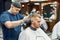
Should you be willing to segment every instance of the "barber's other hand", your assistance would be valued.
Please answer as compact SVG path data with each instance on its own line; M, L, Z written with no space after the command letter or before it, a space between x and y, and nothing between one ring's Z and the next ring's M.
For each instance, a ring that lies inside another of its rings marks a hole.
M29 16L25 16L23 19L24 22L29 20Z

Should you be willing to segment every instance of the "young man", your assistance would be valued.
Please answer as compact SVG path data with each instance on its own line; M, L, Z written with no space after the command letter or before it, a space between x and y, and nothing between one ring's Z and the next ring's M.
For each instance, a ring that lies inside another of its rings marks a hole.
M44 32L40 27L41 18L39 14L32 14L31 17L31 23L30 27L29 27L20 33L22 34L19 35L19 39L17 40L51 40Z
M56 24L53 29L52 32L52 40L60 40L60 21L57 23Z
M12 2L11 5L10 9L6 11L1 14L1 20L0 18L1 22L1 23L3 34L3 40L18 40L19 34L21 31L21 26L20 25L25 22L23 21L26 21L27 17L24 17L24 20L23 17L19 12L21 8L21 4L18 2ZM7 7L8 7L8 6L7 5ZM22 19L22 20L21 21L21 19Z

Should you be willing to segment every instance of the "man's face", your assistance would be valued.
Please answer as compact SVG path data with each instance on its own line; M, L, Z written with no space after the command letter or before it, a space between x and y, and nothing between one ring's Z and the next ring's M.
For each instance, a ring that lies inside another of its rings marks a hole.
M33 19L32 25L33 24L35 28L39 28L40 26L40 22L41 20L40 19L42 18L36 17L34 21Z
M12 10L14 14L18 14L20 10L20 8L14 7L13 5Z

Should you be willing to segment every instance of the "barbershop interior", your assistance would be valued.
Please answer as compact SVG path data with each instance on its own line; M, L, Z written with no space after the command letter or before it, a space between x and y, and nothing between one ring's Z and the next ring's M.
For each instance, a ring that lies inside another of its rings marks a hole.
M40 23L41 24L41 27L40 28L49 36L49 38L51 38L52 34L54 31L57 30L57 28L58 26L55 28L56 25L59 23L60 20L60 0L20 0L21 3L21 10L18 12L21 13L21 15L26 16L30 15L30 14L38 13L41 16L41 22ZM2 15L2 12L3 12L10 9L11 6L11 0L0 0L0 17ZM3 40L3 32L2 32L2 27L0 23L0 40ZM25 24L21 26L25 26L25 27L21 27L21 31L24 31L24 29L26 29L27 28ZM17 2L18 0L16 0ZM0 19L1 20L1 19ZM59 26L60 27L60 26ZM54 29L55 28L55 29ZM58 33L58 32L57 32ZM48 39L47 40L48 40Z

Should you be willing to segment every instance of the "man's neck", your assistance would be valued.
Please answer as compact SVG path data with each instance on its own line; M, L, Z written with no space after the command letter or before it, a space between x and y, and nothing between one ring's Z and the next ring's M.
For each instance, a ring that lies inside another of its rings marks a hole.
M10 8L8 11L8 12L12 14L13 14Z
M10 8L8 11L10 14L17 15L15 14L14 14L12 10Z
M38 29L34 26L32 24L30 28L35 31Z

